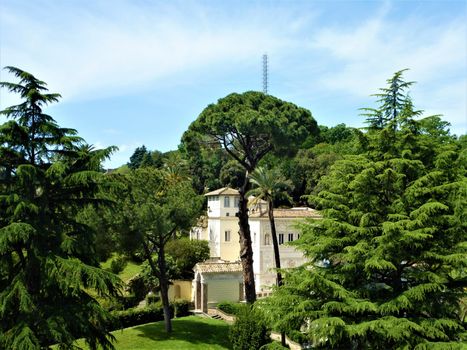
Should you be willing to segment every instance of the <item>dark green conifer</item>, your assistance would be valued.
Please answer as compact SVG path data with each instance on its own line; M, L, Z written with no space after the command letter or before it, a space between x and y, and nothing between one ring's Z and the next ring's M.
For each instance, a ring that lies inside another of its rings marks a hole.
M299 246L305 253L311 263L290 273L269 303L272 317L278 328L305 329L316 348L357 349L450 349L461 348L461 343L465 338L465 321L461 320L459 302L466 295L467 235L466 204L467 183L465 168L465 156L452 138L433 138L428 153L426 138L421 136L423 123L413 119L421 113L414 111L410 100L394 90L405 85L399 71L389 82L399 80L396 87L393 83L379 95L382 105L380 111L392 109L393 113L383 114L389 121L381 130L368 132L368 152L358 156L349 156L335 163L329 175L320 181L321 192L310 200L323 212L323 219L305 224Z
M92 349L99 344L105 349L113 348L110 342L112 338L108 330L109 314L103 310L89 291L94 291L101 296L115 295L118 291L118 281L115 276L98 268L93 248L93 231L76 221L76 213L86 205L100 203L96 194L103 180L100 165L101 161L110 155L112 148L96 150L86 145L74 129L60 128L52 117L43 112L43 107L58 100L60 95L47 93L46 84L28 73L13 67L6 68L19 79L19 83L1 82L0 86L20 95L23 102L0 112L10 120L0 126L0 349L31 349L48 348L52 343L68 348L76 337L84 337Z

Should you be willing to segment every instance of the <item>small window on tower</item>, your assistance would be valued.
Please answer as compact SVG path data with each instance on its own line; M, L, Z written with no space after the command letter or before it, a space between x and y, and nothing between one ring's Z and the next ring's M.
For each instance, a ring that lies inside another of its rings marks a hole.
M264 245L268 246L268 245L272 244L270 242L270 236L269 234L265 234L264 241Z
M294 236L293 233L289 233L288 236L288 241L291 242L294 240Z
M230 197L226 196L224 198L224 206L225 208L229 208L230 206Z
M225 236L224 239L225 237L225 242L230 242L230 236L231 232L230 230L226 230L225 232Z

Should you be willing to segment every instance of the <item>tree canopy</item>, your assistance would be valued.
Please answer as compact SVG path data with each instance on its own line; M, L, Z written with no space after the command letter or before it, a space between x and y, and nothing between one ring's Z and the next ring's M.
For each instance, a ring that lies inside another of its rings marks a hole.
M0 127L0 340L0 347L6 349L33 349L46 348L53 343L68 347L76 338L84 337L92 349L99 345L105 349L113 348L108 327L110 315L99 305L91 291L102 297L118 295L120 282L116 276L98 268L94 252L94 231L76 220L76 215L84 206L105 204L104 200L97 195L99 188L105 184L100 164L102 160L109 156L114 148L96 150L84 143L75 130L59 127L53 118L43 112L43 107L58 100L60 95L47 93L46 84L29 73L13 67L6 68L19 79L18 83L1 82L0 86L20 95L23 100L21 104L7 108L0 113L10 119Z
M166 253L166 244L175 237L176 233L189 230L195 222L200 212L202 198L195 193L188 178L175 177L173 172L148 167L140 168L123 175L115 174L115 180L121 185L119 189L109 194L111 198L119 199L113 214L113 229L118 238L122 250L128 253L139 252L148 263L152 274L158 280L164 309L164 317L167 332L171 331L171 318L168 299L169 275Z
M384 114L391 121L367 132L368 146L366 153L346 157L333 165L329 174L320 181L321 191L309 200L322 211L323 219L303 224L301 238L297 243L309 260L309 264L292 271L270 301L270 315L279 329L298 329L305 326L311 342L318 348L383 349L432 349L461 348L460 342L465 339L465 323L461 320L459 302L465 296L467 255L466 198L467 189L465 149L451 139L434 136L431 140L432 153L427 153L427 141L422 132L425 122L414 119L421 114L413 110L410 99L392 90L407 86L398 71L380 97L381 110L388 106L388 101L397 101L389 106L398 112ZM400 82L396 87L392 82L396 79Z
M187 149L200 149L200 145L223 150L233 159L245 169L245 175L243 183L239 188L240 197L238 214L239 220L240 256L243 268L245 292L246 299L249 303L256 301L256 296L253 266L253 255L248 217L247 200L245 196L249 189L249 179L248 174L254 171L259 162L269 153L280 154L292 154L307 140L314 137L318 132L316 121L312 117L310 112L293 104L263 93L250 91L242 94L233 93L206 107L196 120L191 124L183 139Z

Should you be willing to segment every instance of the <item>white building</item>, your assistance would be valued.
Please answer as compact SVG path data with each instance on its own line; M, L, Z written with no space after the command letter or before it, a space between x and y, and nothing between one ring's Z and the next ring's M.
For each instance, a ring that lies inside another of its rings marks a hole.
M197 227L193 228L190 239L204 239L209 241L211 256L219 258L225 261L234 262L239 260L240 245L238 232L239 228L237 214L238 210L239 196L239 191L229 188L222 188L205 194L208 200L207 211L207 218L201 219ZM255 281L258 296L268 295L271 285L275 284L275 264L270 225L267 212L267 203L261 200L258 204L250 205L249 222L252 241ZM305 262L303 254L288 243L299 238L299 231L295 224L306 218L320 218L319 212L310 208L302 207L303 208L280 209L274 209L276 230L280 247L281 267L288 268L300 265Z

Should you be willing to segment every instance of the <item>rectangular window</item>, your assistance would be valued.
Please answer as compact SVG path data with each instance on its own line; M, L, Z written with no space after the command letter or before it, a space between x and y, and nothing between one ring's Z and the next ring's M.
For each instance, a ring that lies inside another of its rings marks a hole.
M240 201L239 197L234 197L234 207L237 208L239 207L239 201Z
M300 234L297 234L297 239L300 239Z
M284 243L284 235L285 234L281 233L278 235L279 243L280 245Z
M289 233L288 236L288 241L291 242L294 240L293 233Z
M229 208L230 206L230 197L226 196L224 198L224 206L225 208Z
M224 239L225 237L225 242L230 242L230 232L231 234L230 230L226 230L225 232L225 236Z

